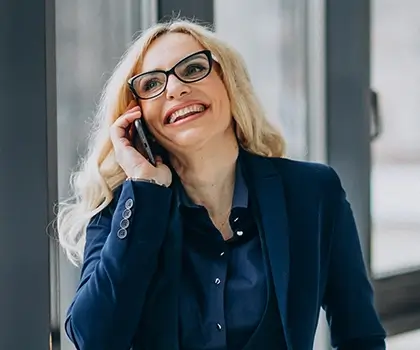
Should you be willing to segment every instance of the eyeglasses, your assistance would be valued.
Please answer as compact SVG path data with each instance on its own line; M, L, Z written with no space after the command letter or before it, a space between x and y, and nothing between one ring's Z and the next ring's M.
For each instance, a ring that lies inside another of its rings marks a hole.
M167 86L169 76L172 74L176 76L179 80L185 83L192 83L202 80L210 74L212 67L213 60L211 52L208 50L204 50L190 55L180 61L171 69L167 71L161 70L156 70L140 74L133 77L128 80L128 85L135 96L140 99L151 99L158 96L164 92Z

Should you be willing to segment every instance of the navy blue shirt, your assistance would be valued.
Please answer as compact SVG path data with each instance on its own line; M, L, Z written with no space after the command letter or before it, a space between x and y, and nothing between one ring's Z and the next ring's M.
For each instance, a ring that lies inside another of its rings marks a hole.
M180 327L180 341L182 350L234 350L243 348L259 325L267 304L267 284L260 238L254 217L248 204L249 199L247 186L238 161L232 208L229 220L234 236L226 242L213 224L205 208L194 204L187 196L181 185L179 185L179 196L184 228L181 292L179 303Z

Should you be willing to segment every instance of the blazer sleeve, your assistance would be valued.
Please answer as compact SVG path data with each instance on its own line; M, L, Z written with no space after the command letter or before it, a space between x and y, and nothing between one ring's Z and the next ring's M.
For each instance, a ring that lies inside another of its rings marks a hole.
M129 349L140 319L147 289L157 268L158 254L166 233L172 193L171 189L148 183L127 181L123 185L113 213L107 208L93 218L87 228L85 250L80 282L73 300L68 310L65 325L66 333L78 350L122 350Z
M385 332L380 322L374 306L373 290L368 277L362 255L362 251L354 218L351 208L338 176L334 170L330 169L332 173L329 190L329 209L333 216L333 225L330 240L330 258L328 270L326 290L324 295L323 306L326 312L331 334L331 345L338 350L385 350Z

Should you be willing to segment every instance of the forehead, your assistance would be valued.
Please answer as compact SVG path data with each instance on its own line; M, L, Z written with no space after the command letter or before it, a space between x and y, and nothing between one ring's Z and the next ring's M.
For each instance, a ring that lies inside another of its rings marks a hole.
M148 49L143 59L141 70L143 72L158 69L162 69L166 70L171 68L182 59L191 54L204 49L204 47L195 39L190 34L176 33L166 33L154 41Z

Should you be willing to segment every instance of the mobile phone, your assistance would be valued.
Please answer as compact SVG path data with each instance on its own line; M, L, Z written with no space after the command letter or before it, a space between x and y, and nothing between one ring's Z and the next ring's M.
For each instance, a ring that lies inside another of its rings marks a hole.
M140 140L141 146L144 150L146 153L149 162L154 166L156 166L156 161L149 141L147 135L148 132L143 120L141 118L134 121L134 125Z

